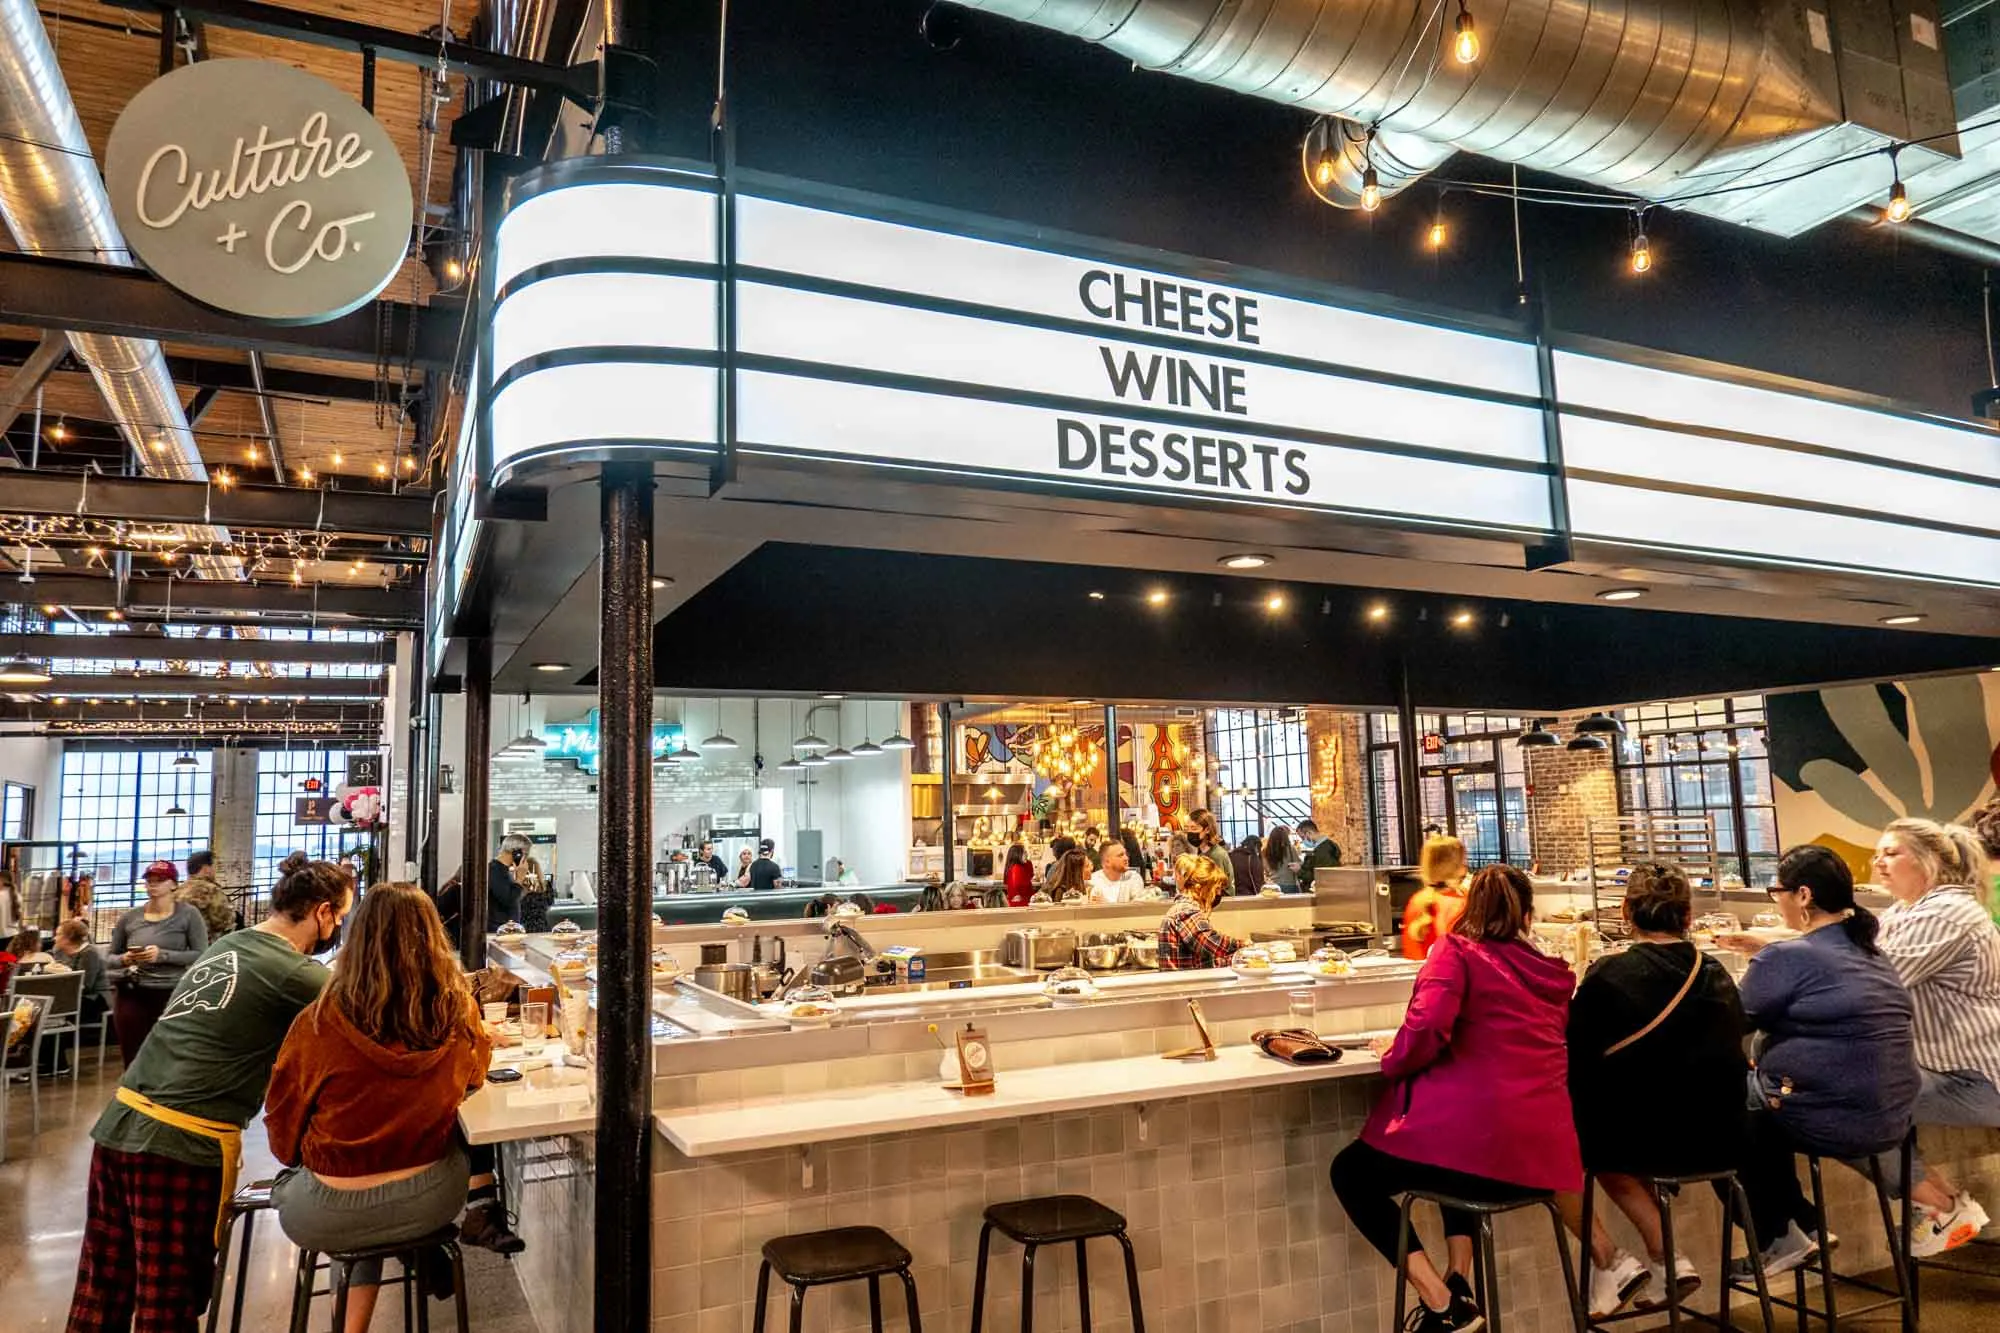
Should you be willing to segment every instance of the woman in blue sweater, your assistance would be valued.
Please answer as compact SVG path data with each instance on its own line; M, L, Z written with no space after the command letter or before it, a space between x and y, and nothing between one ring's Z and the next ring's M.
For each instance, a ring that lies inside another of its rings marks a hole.
M1858 1159L1900 1145L1910 1128L1920 1084L1913 1043L1913 1004L1898 974L1877 947L1878 920L1855 902L1851 872L1835 853L1823 846L1795 846L1782 858L1772 898L1797 938L1769 944L1747 935L1722 936L1717 943L1753 956L1739 987L1748 1024L1757 1036L1751 1091L1750 1145L1740 1177L1749 1196L1765 1273L1785 1273L1807 1261L1816 1246L1806 1233L1819 1225L1799 1184L1793 1157L1801 1150L1844 1160Z

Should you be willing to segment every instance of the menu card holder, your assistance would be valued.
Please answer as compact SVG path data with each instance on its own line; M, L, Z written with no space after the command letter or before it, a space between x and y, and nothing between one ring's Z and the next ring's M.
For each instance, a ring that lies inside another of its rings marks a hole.
M1217 1050L1203 1011L1198 999L1191 999L1187 1000L1189 1012L1201 1040L1200 1046L1164 1052L1163 1058L1174 1060L1191 1060L1212 1061L1217 1058Z
M956 1036L960 1075L959 1087L968 1096L988 1095L995 1091L994 1070L990 1043L985 1032L968 1024Z

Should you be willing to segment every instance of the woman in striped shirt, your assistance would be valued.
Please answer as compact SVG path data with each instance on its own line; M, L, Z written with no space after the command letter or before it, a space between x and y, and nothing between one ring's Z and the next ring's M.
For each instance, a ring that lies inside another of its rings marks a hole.
M1919 1124L2000 1127L2000 935L1988 911L1987 860L1979 840L1966 828L1913 818L1889 823L1879 842L1873 864L1875 879L1896 901L1882 916L1879 944L1909 989L1915 1010L1915 1048L1922 1084L1915 1115ZM1970 1242L1990 1221L1978 1201L1917 1162L1910 1192L1920 1211L1911 1251L1921 1258ZM1885 1177L1895 1178L1895 1154L1882 1158Z

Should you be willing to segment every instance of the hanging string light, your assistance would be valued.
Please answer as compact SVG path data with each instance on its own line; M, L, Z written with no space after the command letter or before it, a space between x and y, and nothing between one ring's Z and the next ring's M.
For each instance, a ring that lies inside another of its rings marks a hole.
M1362 186L1360 196L1360 203L1363 210L1371 213L1379 209L1382 199L1379 176L1371 158L1376 131L1372 125L1367 132L1363 147L1365 167L1362 176Z
M1900 177L1899 148L1890 148L1892 182L1884 215L1889 222L1900 225L1912 216L1912 207L1905 186Z
M1314 158L1313 169L1313 181L1322 190L1331 185L1337 173L1337 158L1328 145L1323 144Z
M1462 65L1471 65L1478 60L1480 53L1480 44L1473 19L1467 9L1465 0L1459 0L1458 12L1454 25L1453 51L1456 61Z
M1629 260L1630 269L1636 275L1643 275L1651 270L1653 262L1648 239L1644 225L1644 210L1636 210L1633 216L1636 230L1632 244Z
M1448 236L1442 209L1443 193L1441 189L1438 193L1434 219L1429 229L1427 241L1429 248L1433 251L1441 251L1445 246Z

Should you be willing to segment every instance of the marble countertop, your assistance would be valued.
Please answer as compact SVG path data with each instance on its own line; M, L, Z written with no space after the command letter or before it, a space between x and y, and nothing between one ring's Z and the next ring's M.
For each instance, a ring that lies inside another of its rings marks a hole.
M747 1098L724 1105L659 1111L654 1120L664 1137L689 1158L965 1125L1042 1114L1129 1105L1272 1086L1378 1073L1379 1061L1365 1051L1348 1050L1337 1064L1294 1066L1267 1056L1250 1045L1219 1048L1214 1061L1178 1061L1156 1055L998 1071L994 1093L971 1097L931 1080L882 1084L792 1097Z

